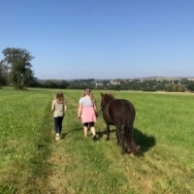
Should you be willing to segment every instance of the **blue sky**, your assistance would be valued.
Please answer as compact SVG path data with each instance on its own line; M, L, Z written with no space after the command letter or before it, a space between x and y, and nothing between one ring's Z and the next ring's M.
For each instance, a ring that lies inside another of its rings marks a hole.
M11 47L27 49L35 58L31 62L35 76L41 79L78 79L93 78L97 79L130 78L153 76L194 76L194 0L87 0L42 0L38 1L32 0L0 0L0 59L4 58L2 52L6 47Z

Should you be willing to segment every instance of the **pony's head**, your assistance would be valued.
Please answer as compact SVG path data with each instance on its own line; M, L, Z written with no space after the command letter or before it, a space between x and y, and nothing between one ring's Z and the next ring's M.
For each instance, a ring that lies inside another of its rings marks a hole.
M114 100L114 96L110 94L106 94L105 92L105 94L101 93L101 105L100 103L101 107L102 108L103 108L107 105L113 100Z

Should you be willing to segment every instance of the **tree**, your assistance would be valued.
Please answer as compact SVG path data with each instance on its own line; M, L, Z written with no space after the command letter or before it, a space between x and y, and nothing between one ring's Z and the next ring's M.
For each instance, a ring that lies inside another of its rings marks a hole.
M4 57L3 61L6 62L10 70L9 75L9 82L17 89L22 89L25 87L29 86L29 85L33 79L33 72L31 69L32 66L30 62L34 57L25 49L15 48L7 48L3 50Z
M2 74L3 70L3 66L1 61L0 64L0 89L3 84L3 72Z
M185 86L181 84L176 84L178 85L174 85L174 91L177 92L185 92L186 88Z
M169 92L173 92L173 85L171 84L166 84L164 88L165 91Z
M191 90L189 91L194 92L194 83L192 81L189 85L188 83L187 89L188 87L188 90Z
M0 63L0 86L7 85L8 81L8 68L5 63L5 61L1 60Z

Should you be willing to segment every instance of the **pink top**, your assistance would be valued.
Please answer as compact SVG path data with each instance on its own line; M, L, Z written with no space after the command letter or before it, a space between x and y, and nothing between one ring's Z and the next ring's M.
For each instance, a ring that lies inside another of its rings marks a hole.
M82 110L81 117L82 123L95 122L96 122L96 116L94 108L94 104L90 98L91 97L87 95L83 97L79 100L79 102L82 106Z

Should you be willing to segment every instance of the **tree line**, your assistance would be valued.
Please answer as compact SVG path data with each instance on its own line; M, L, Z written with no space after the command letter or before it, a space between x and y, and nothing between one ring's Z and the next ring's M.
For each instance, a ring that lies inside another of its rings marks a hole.
M123 90L144 91L157 91L178 92L184 92L190 90L192 93L194 90L194 81L184 78L185 79L170 80L164 79L160 80L154 79L135 79L131 80L127 79L123 80L123 79L118 80L117 79L115 83L112 83L112 80L100 80L91 79L75 80L70 82L68 88L75 89L83 89L87 87L90 87L91 89L110 90Z
M183 92L187 90L194 91L194 81L186 79L187 78L181 79L168 80L166 79L132 79L134 80L126 79L122 79L114 80L116 82L112 82L113 80L96 80L92 78L88 79L80 79L68 81L66 79L58 80L53 79L41 80L35 77L34 73L32 70L32 66L31 62L34 58L29 51L25 49L17 48L6 48L2 51L4 58L0 62L0 88L3 86L11 86L17 89L24 89L28 87L49 88L74 89L83 89L89 87L92 89L99 89L104 90L102 89L108 90L106 89L115 90L132 90L139 91L137 90L146 91L155 91L160 90L172 92Z

